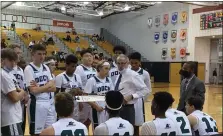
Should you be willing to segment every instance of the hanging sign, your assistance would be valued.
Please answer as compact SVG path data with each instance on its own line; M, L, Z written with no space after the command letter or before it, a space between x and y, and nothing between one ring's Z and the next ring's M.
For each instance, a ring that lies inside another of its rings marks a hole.
M155 32L154 36L154 40L157 44L159 41L160 33L159 32Z
M152 26L152 22L153 22L152 18L148 18L148 22L146 23L148 23L148 27L151 28Z
M155 25L157 28L160 24L160 16L156 16L155 19Z
M168 25L169 19L169 14L164 14L163 18L163 22L164 26Z
M174 26L177 22L178 18L178 12L174 12L173 14L172 12L172 17L171 22Z
M162 48L162 51L161 58L165 60L167 57L167 48Z
M166 43L168 39L168 31L163 31L163 42Z
M172 59L176 58L176 48L171 48L171 54L170 55Z

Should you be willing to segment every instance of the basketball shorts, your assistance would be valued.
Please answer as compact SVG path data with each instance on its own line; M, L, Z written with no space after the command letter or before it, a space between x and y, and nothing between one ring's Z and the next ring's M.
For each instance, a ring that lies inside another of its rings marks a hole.
M17 136L21 135L22 136L23 134L22 128L21 127L21 123L15 123L17 124L13 124L8 126L1 127L1 135L4 136Z
M54 105L49 102L51 101L39 101L31 100L29 104L28 105L28 111L30 128L30 133L31 135L36 134L40 134L42 130L46 128L56 122L56 114Z
M93 128L95 128L102 123L106 122L107 121L109 117L108 113L104 110L101 112L97 112L95 108L94 110L92 107L92 112L93 124ZM98 105L104 108L105 108L105 102L96 102Z
M144 102L142 98L141 99L140 97L134 105L135 111L135 126L141 126L145 121L145 117L144 106Z

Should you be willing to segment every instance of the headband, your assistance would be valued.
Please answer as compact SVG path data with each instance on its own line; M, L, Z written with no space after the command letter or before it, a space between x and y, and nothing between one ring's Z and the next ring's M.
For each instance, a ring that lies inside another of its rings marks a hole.
M110 66L110 64L108 62L104 62L102 66Z
M106 107L111 110L120 110L122 107L122 103L120 107L116 108L112 108L109 106L108 105L106 101Z
M46 64L46 65L50 63L55 63L56 61L52 59L43 63Z

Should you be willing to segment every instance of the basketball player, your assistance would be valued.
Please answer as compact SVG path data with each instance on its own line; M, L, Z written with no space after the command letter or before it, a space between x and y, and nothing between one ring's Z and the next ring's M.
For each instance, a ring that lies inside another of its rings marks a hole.
M216 121L209 115L203 112L202 111L204 102L203 101L199 96L194 96L196 97L190 97L187 102L185 108L186 108L186 112L190 115L188 115L189 122L190 120L191 127L196 136L209 135L217 135L218 133L218 129L216 123Z
M179 135L178 132L177 126L175 124L171 119L167 118L166 119L165 113L169 107L170 107L174 100L170 94L166 92L156 92L152 101L151 111L155 118L154 120L149 122L145 122L142 126L141 133L141 135L161 135L161 136L165 135L169 135L174 136Z
M116 60L119 55L122 54L126 54L126 50L125 47L121 46L115 46L113 49L114 57L113 55L113 60L114 60L111 66L111 68L109 72L109 75L113 83L114 85L117 77L118 77L119 73L118 69L117 68Z
M65 59L65 66L66 70L60 74L56 76L56 85L57 93L60 92L67 92L78 91L82 90L82 83L81 79L79 75L74 73L75 70L77 65L78 61L77 57L72 54L69 54ZM75 100L74 103L74 107L73 117L75 120L79 120L79 105Z
M108 93L107 91L105 98L106 108L105 108L109 115L109 120L108 120L104 123L101 124L95 128L94 135L106 135L117 136L121 135L126 136L132 136L134 132L133 126L128 121L121 118L119 114L120 114L120 109L122 108L122 104L124 99L122 94L118 91L109 91Z
M23 132L21 127L22 119L22 109L20 101L22 101L26 92L23 89L19 87L18 83L14 75L10 73L16 65L16 63L18 60L18 55L11 49L7 48L1 50L1 100L1 134L4 136L19 135L23 135Z
M96 69L92 67L93 59L93 55L91 50L87 49L86 50L82 50L80 53L82 60L82 64L76 67L75 74L78 74L80 77L82 82L83 88L84 88L87 82L87 80L94 76L96 73ZM82 107L81 105L83 105L83 108L79 113L79 121L83 123L84 123L88 129L92 119L92 114L90 105L86 103L79 103L80 107Z
M192 135L192 133L190 123L185 113L183 112L172 108L172 106L173 102L170 107L168 109L165 114L167 118L170 118L176 125L177 126L179 135L185 135L189 136L187 135ZM171 97L173 96L170 93ZM175 99L173 98L172 98L173 100Z
M30 134L32 135L36 135L40 134L41 131L48 126L52 125L56 120L54 120L54 110L55 112L54 106L51 105L51 99L53 99L52 95L51 97L51 92L56 92L55 83L53 80L49 67L44 64L43 63L45 58L46 50L44 46L42 45L34 45L32 48L31 54L33 62L32 62L25 68L24 72L26 83L27 86L30 92L30 97L31 101L29 102L28 107L30 122Z
M149 91L147 95L147 96L144 97L144 99L142 98L137 99L137 101L134 105L135 111L135 122L134 131L135 135L139 135L139 126L141 126L145 121L145 116L144 101L146 101L148 97L151 93L151 85L150 76L148 72L141 68L140 69L141 61L141 54L139 52L135 52L129 55L130 62L131 68L131 69L135 71L140 74L142 78L147 87L148 87Z
M85 125L73 119L72 116L74 109L74 101L73 96L68 93L64 92L59 92L61 93L56 94L55 99L55 108L57 113L59 117L59 119L57 122L52 124L53 125L43 130L40 135L44 136L48 135L53 136L75 136L86 136L88 135L88 131Z
M93 93L98 95L102 95L108 92L109 91L114 90L114 88L113 84L111 80L108 76L110 68L110 64L106 61L100 61L97 67L97 74L89 79L86 84L84 91L89 94L89 93ZM104 111L105 106L105 102L90 102L89 104L92 106L93 110L92 109L93 121L93 128L94 128L100 124L105 122L108 118L108 116L105 110Z
M22 127L23 133L25 133L26 116L26 105L29 99L29 95L27 91L24 77L24 72L22 68L21 68L17 65L16 64L12 71L9 72L14 75L17 80L19 87L20 88L24 90L25 90L25 95L23 101L21 101L21 103L23 116L22 120L23 118ZM18 56L18 61L19 63L20 59L22 59L22 52L20 46L16 44L13 44L9 46L10 48L14 50L14 51Z

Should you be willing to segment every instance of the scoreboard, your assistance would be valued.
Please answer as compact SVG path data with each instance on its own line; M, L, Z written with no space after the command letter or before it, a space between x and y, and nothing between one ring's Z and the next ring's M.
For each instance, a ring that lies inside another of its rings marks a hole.
M206 14L202 14L200 17L200 29L202 30L214 28L219 28L223 26L223 13L222 11L220 12L210 13Z

